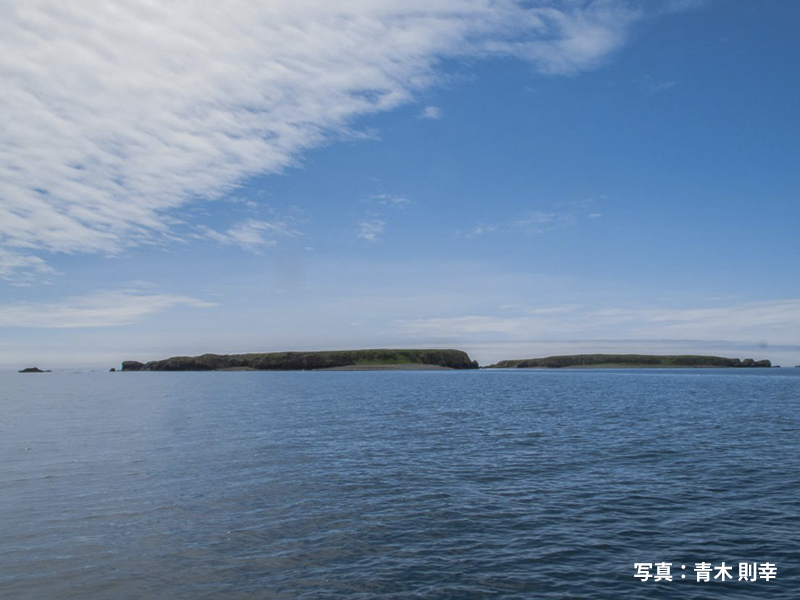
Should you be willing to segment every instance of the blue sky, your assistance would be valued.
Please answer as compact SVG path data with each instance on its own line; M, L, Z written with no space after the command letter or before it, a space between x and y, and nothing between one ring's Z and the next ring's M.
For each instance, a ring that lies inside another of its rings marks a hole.
M706 353L770 359L785 366L800 364L800 280L797 276L800 173L800 45L796 38L800 6L780 1L499 1L478 0L298 2L177 3L164 6L134 0L67 7L48 1L11 3L0 11L0 70L5 90L0 106L0 367L108 368L125 359L149 360L176 354L374 347L457 347L482 361L582 352Z

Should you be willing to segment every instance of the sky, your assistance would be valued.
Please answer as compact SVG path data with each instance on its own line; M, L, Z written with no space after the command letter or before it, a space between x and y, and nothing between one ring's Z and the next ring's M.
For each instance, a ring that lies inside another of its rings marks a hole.
M0 368L118 368L120 361L194 354L395 347L463 349L484 365L503 359L595 352L709 354L770 360L782 366L800 365L800 168L800 4L783 0L368 0L100 1L11 0L0 5Z

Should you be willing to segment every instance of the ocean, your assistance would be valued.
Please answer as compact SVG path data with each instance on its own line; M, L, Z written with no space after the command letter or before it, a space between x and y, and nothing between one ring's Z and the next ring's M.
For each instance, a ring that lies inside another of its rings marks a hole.
M0 375L0 595L4 599L353 599L592 598L800 598L800 369L655 369L354 372L65 373Z

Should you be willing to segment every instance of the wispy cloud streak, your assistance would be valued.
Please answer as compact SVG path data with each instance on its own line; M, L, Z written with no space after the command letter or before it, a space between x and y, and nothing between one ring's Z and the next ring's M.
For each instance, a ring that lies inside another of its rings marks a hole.
M657 340L746 340L752 343L779 344L796 344L800 336L800 299L788 299L703 308L640 308L587 309L576 306L548 307L505 315L477 315L409 320L396 323L398 329L409 336L473 342L477 340L507 341L522 340L606 339Z
M378 239L384 232L386 226L386 222L379 219L374 219L360 222L358 228L356 235L357 237L370 242L376 242Z
M133 245L157 242L172 235L170 215L187 203L224 196L249 175L278 172L298 162L304 151L350 133L358 116L392 109L413 100L416 93L436 81L436 66L442 57L512 55L531 61L540 71L551 74L570 73L595 66L624 43L629 26L644 13L634 2L610 0L561 4L507 0L382 0L377 2L312 0L152 2L141 0L62 2L54 0L13 0L0 6L0 123L0 245L6 253L0 268L5 275L21 269L42 270L41 252L116 252Z
M127 325L157 313L180 307L207 308L215 306L215 304L185 296L169 294L144 293L123 290L101 292L85 296L67 298L60 302L32 304L12 304L0 305L0 327L59 328L91 328Z
M207 237L220 243L228 245L236 245L249 250L254 251L262 247L268 247L277 245L277 238L288 238L300 236L300 232L293 228L284 221L265 221L254 219L249 219L235 224L225 231L221 232L207 227L201 227L200 231Z

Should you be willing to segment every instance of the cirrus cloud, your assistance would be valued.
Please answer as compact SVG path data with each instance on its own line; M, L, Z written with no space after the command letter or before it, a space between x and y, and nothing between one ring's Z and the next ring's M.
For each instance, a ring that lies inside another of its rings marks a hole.
M385 232L386 222L379 219L373 219L366 221L361 221L358 226L358 229L355 236L370 242L376 242L380 236Z
M405 335L446 340L453 343L480 338L495 341L554 340L574 339L591 340L617 339L638 340L745 340L751 343L764 343L770 345L795 344L800 337L800 299L795 298L696 308L608 308L602 309L573 306L546 307L505 315L471 315L398 321L396 325Z
M208 308L216 306L216 304L181 295L152 293L144 293L132 290L120 290L99 292L84 296L70 297L58 302L32 304L28 303L13 303L0 305L0 327L59 328L91 328L117 326L131 324L153 314L179 307Z
M0 246L4 253L0 276L9 278L19 271L46 271L42 254L85 252L116 253L127 247L172 238L175 211L188 203L222 197L250 175L279 172L298 163L304 151L350 134L358 116L392 109L413 100L416 94L436 81L438 63L444 57L507 55L529 60L544 74L563 74L593 67L624 43L629 28L652 4L613 0L556 3L507 0L344 0L334 3L321 0L237 0L223 3L201 0L166 2L139 0L60 2L53 0L13 0L0 6L0 76L4 82L0 105Z

